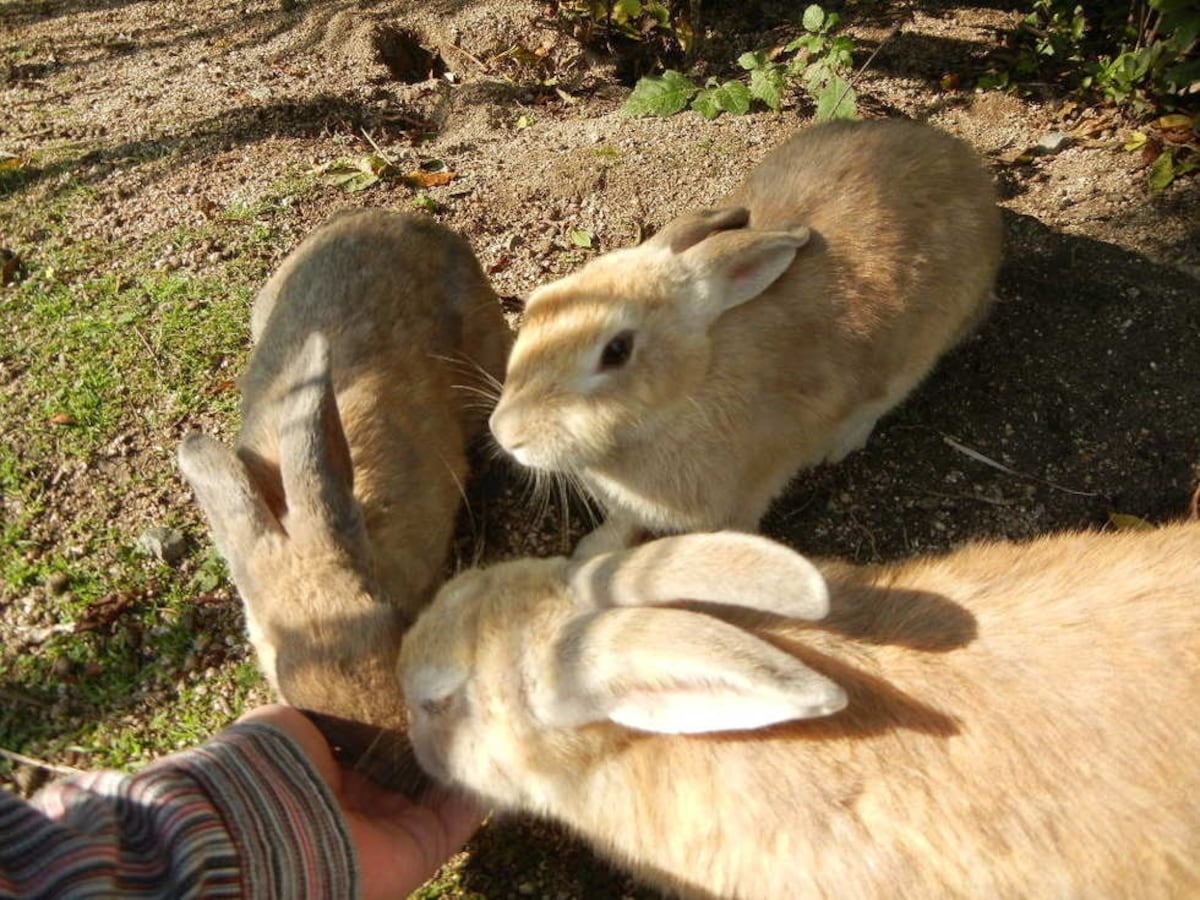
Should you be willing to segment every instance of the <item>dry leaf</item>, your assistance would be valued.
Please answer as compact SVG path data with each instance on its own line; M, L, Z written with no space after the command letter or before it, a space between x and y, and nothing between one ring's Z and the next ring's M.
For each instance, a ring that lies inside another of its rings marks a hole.
M1162 141L1154 137L1149 137L1141 149L1141 159L1143 166L1149 166L1157 160L1162 152L1163 148Z
M433 172L417 170L404 176L404 180L411 186L425 189L449 184L458 177L457 173L449 171L443 171Z
M1135 515L1114 512L1109 514L1109 521L1117 531L1141 531L1154 530L1155 526L1144 519Z
M1133 152L1141 149L1146 143L1148 138L1145 133L1136 130L1131 132L1127 141L1123 146L1124 151Z
M75 623L75 632L94 630L110 626L122 615L135 605L135 596L127 591L106 596L90 604Z
M69 414L65 413L56 413L50 417L51 424L59 426L70 426L76 424L75 418Z
M1194 119L1189 116L1181 114L1171 114L1159 118L1155 123L1165 141L1177 144L1184 144L1190 142L1194 137L1193 127Z

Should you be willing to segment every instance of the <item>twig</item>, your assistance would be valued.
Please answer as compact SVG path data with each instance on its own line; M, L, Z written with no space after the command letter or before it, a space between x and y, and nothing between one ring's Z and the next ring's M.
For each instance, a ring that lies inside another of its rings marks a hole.
M1017 471L961 443L948 435L942 434L943 441L952 448L977 461L992 467L1009 475L1037 482L1059 491L1077 496L1094 497L1101 496L1096 492L1088 492L1071 489L1042 478Z
M1189 506L1189 518L1192 520L1200 520L1200 486L1198 486L1191 499Z
M1015 501L1003 498L993 498L980 495L976 495L961 493L949 494L925 489L924 493L930 496L951 500L970 500L1000 507L1005 507L1012 506Z
M43 769L59 774L69 775L80 774L86 771L74 767L56 764L28 756L2 748L0 748L0 756L13 762Z
M483 73L490 73L489 67L481 60L463 48L453 44L448 44L448 48L463 56L476 65Z
M131 326L154 362L159 369L163 368L161 361L158 355L141 330L135 323Z
M885 46L898 34L904 22L899 22L889 31L872 52L868 58L858 70L848 81L846 86L833 108L835 110L839 109L844 99L871 64L878 53Z
M380 157L390 166L394 168L396 167L395 161L384 151L379 146L368 132L364 126L359 128L364 137Z

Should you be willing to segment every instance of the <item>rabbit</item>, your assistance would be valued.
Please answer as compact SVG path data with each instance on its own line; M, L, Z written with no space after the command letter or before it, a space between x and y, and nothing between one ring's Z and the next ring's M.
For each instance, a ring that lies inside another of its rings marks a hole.
M516 560L461 574L447 583L402 642L400 669L416 758L429 776L503 811L531 813L561 821L647 882L684 896L733 898L1026 897L1197 897L1200 887L1200 522L1143 532L1062 534L1025 544L982 543L940 556L866 567L807 560L759 535L725 532L665 537L635 548L591 557Z
M990 175L966 143L924 124L894 120L822 124L802 130L768 156L720 208L684 214L642 244L596 257L576 273L532 291L507 366L506 382L489 422L495 440L519 465L576 478L609 515L603 527L584 541L583 554L628 546L641 534L728 529L755 531L769 504L798 470L839 459L865 444L877 420L913 390L940 357L984 317L1001 257L1002 224Z
M240 383L242 422L235 451L198 432L184 438L177 461L205 513L244 604L249 636L266 679L282 700L319 715L351 742L362 724L395 732L406 721L394 670L402 633L432 596L442 574L468 469L466 444L486 426L459 384L472 363L491 379L501 374L510 336L497 301L466 240L429 219L381 210L358 210L337 215L301 242L261 290L252 308L253 353Z

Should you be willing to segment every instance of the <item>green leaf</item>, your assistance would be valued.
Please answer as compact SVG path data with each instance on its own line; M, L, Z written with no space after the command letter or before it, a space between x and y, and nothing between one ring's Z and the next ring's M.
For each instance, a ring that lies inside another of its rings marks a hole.
M640 0L618 0L612 7L612 17L615 22L621 23L626 22L641 15L642 11L642 5Z
M577 229L571 229L568 235L570 241L574 246L585 249L591 249L593 246L593 238L592 234L585 230Z
M657 2L650 2L642 5L642 12L654 18L659 26L665 28L669 26L670 22L670 12L668 8L662 4Z
M412 199L412 206L430 213L436 213L440 208L440 204L427 191L419 191Z
M799 37L788 43L784 48L785 52L793 52L803 48L810 55L815 55L820 53L827 40L819 35L806 34Z
M698 92L699 87L681 74L672 70L668 70L660 77L648 76L640 79L623 108L624 114L632 116L668 116L676 114L686 108L690 99Z
M749 88L741 81L729 81L721 85L708 88L701 91L692 102L692 108L708 119L715 119L722 111L734 115L744 115L749 111L752 99Z
M749 112L751 101L750 89L743 83L739 81L728 81L717 90L717 101L723 111L736 115L744 115Z
M784 78L780 67L774 66L769 68L752 70L749 87L749 93L752 97L761 101L772 110L777 111L782 107L782 92L785 85Z
M822 59L813 63L805 69L804 78L808 91L815 96L824 84L832 78L837 77L837 73Z
M831 65L841 68L849 68L853 61L853 51L855 47L853 39L842 34L832 40L829 48L827 57Z
M739 66L748 71L752 71L764 68L767 64L768 60L765 52L762 51L744 52L739 56L737 61Z
M1165 150L1156 158L1151 166L1148 181L1151 191L1160 192L1170 185L1176 175L1173 153L1169 150Z
M857 116L856 93L846 80L835 76L830 79L819 92L816 97L817 104L816 117L818 121L823 121L840 118L853 118Z
M825 14L823 9L818 5L814 4L807 7L804 12L802 20L802 24L806 31L815 33L819 32L825 20Z
M716 99L718 88L705 88L700 91L691 102L691 108L708 120L713 120L719 116L722 110Z

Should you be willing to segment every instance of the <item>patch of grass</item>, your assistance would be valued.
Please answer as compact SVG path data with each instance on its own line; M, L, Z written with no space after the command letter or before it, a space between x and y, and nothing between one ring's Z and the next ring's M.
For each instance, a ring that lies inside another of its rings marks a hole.
M136 552L136 536L150 524L167 524L196 534L197 510L162 503L177 492L171 452L179 427L197 410L232 420L238 399L232 383L247 354L249 302L275 252L275 211L261 207L245 218L217 216L202 228L178 229L132 248L97 241L77 242L70 236L95 199L89 186L69 185L0 198L0 212L21 220L21 278L0 290L0 320L6 324L0 371L4 375L0 454L0 748L85 767L128 767L203 739L228 723L262 684L241 636L242 627L222 564L210 554L169 567ZM206 265L202 272L152 265L168 242ZM207 241L228 249L214 262L203 249ZM121 449L128 440L136 447L128 459Z
M230 290L217 279L178 273L150 272L134 278L116 274L77 273L75 268L61 268L51 260L40 260L39 271L7 295L2 305L7 319L13 323L11 353L21 374L9 388L11 407L23 421L15 423L33 443L25 449L57 457L82 458L106 444L131 420L142 420L151 428L163 427L204 403L232 409L232 398L210 395L214 374L227 360L239 357L244 350L249 290Z
M74 753L88 767L126 767L202 740L226 725L262 684L255 666L245 659L245 647L232 651L210 635L229 631L229 604L198 603L187 578L125 550L116 564L104 567L57 558L45 558L30 570L34 584L43 583L51 571L69 573L69 591L60 595L34 594L41 608L24 633L32 642L20 652L0 655L0 685L6 693L23 699L0 705L0 745L42 758Z

